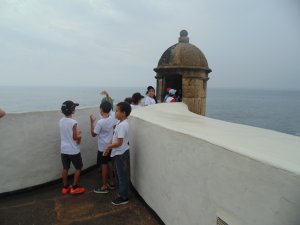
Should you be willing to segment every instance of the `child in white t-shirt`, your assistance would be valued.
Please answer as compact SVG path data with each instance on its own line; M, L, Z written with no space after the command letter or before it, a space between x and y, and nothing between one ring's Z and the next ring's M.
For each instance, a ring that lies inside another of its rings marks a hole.
M146 96L144 101L144 105L146 106L155 104L157 103L156 100L155 94L155 90L152 86L148 86L147 89Z
M165 102L167 103L176 102L175 93L176 95L176 90L174 89L170 89L169 91L169 95L166 99Z
M108 193L108 186L112 189L115 187L113 177L113 172L112 159L109 155L107 156L103 156L103 152L106 146L111 142L113 135L113 128L115 124L115 118L110 115L112 107L111 103L107 101L103 101L100 106L101 119L97 121L96 125L94 125L95 119L94 115L90 115L91 134L93 137L98 136L98 148L97 163L101 168L101 174L102 186L96 187L94 190L95 193ZM108 176L111 183L108 185Z
M135 92L132 96L131 101L131 107L132 109L136 109L142 107L141 102L141 100L145 97L139 93L138 91L136 94Z
M128 127L128 123L127 119L131 112L131 106L126 102L121 102L116 105L115 116L120 121L116 126L114 132L112 143L107 146L104 151L104 155L108 155L111 149L112 149L111 153L111 157L113 157L113 161L116 177L118 187L119 197L112 201L112 204L117 205L124 204L128 203L129 176L128 172L129 164L129 146Z
M71 118L75 111L75 107L79 105L79 104L68 100L63 103L61 107L61 110L65 117L60 119L59 124L60 129L61 145L61 158L63 166L63 170L62 175L63 183L62 194L66 194L70 193L73 194L77 194L84 193L85 189L79 186L78 187L78 182L81 171L83 165L80 150L81 136L81 132L78 130L77 121ZM70 167L71 161L74 166L76 170L74 176L73 185L68 185L68 171Z

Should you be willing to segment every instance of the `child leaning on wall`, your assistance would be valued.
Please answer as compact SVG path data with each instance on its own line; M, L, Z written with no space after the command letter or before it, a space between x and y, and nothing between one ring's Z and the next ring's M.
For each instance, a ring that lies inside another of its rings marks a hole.
M109 192L109 188L111 189L115 189L114 181L113 176L113 170L112 159L110 155L106 156L103 156L103 152L106 146L111 142L113 135L113 130L115 123L115 119L110 113L112 109L111 102L103 101L100 105L100 114L102 118L97 121L96 125L94 124L96 119L95 119L94 115L90 115L90 121L91 135L94 137L98 136L98 146L97 163L101 168L101 179L102 185L94 189L94 193L102 193L104 194ZM110 182L108 184L108 176Z
M131 98L131 107L132 109L136 109L142 107L141 102L144 97L143 95L142 95L138 92L137 92L133 94Z
M85 192L85 189L79 186L78 183L79 178L83 165L81 156L80 151L81 135L81 131L78 130L77 121L72 118L73 113L74 114L76 105L77 107L79 104L69 100L63 103L61 107L61 111L66 117L61 118L59 122L61 142L61 158L63 167L62 176L63 183L62 194L69 194L67 193L76 194L80 194ZM71 161L75 168L75 172L73 182L72 186L68 184L68 171L70 167Z
M144 105L146 106L156 104L157 102L155 94L155 90L154 87L150 86L148 86L147 89L146 96L144 101Z
M128 173L129 161L129 150L128 121L127 119L131 112L131 106L126 102L121 102L116 105L115 114L116 117L119 121L115 128L113 136L112 143L107 146L104 151L105 156L109 155L110 150L111 152L111 157L113 157L113 161L114 169L116 175L117 187L119 196L111 202L114 205L128 204L129 175Z

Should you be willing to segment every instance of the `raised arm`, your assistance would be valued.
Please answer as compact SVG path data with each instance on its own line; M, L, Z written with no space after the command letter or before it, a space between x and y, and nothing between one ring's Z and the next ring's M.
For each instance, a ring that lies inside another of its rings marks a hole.
M110 97L107 91L105 91L105 90L101 92L101 94L106 96L107 98L111 98Z
M94 124L96 119L92 113L90 116L90 129L92 137L98 136L97 135L94 131L95 125L96 124Z

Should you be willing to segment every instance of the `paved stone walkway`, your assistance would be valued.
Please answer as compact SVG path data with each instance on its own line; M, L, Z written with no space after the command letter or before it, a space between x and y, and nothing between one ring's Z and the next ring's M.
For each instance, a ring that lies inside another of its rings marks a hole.
M128 224L133 225L159 225L163 224L139 198L130 190L129 203L125 205L115 206L111 204L111 200L116 197L116 191L112 191L107 194L95 194L93 190L97 182L96 180L99 176L99 172L95 169L80 177L80 182L88 191L84 194L75 196L69 195L64 196L60 194L61 184L56 184L23 193L0 197L0 224L3 225L97 225L124 225Z

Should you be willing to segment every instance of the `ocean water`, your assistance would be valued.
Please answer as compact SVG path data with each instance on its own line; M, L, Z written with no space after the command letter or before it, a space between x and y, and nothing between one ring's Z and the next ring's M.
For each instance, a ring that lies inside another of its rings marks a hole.
M6 87L8 86L2 87L0 85L0 108L3 108L7 112L26 112L39 111L56 110L60 110L61 104L67 100L71 100L80 104L79 108L80 107L99 106L101 100L104 96L99 93L105 89L114 100L114 104L125 99L125 97L130 97L135 92L139 92L144 93L144 87Z
M300 91L278 90L266 90L222 89L214 89L212 88L208 90L206 114L209 117L223 120L231 122L249 125L278 131L294 135L300 136Z
M208 87L206 116L217 119L274 130L294 135L300 136L300 91L278 90L221 89ZM98 106L102 97L99 93L103 90L107 90L116 103L123 100L127 97L129 97L135 92L145 93L145 87L0 87L0 107L4 109L8 112L27 112L36 111L59 110L62 102L66 100L72 100L80 103L80 107Z

